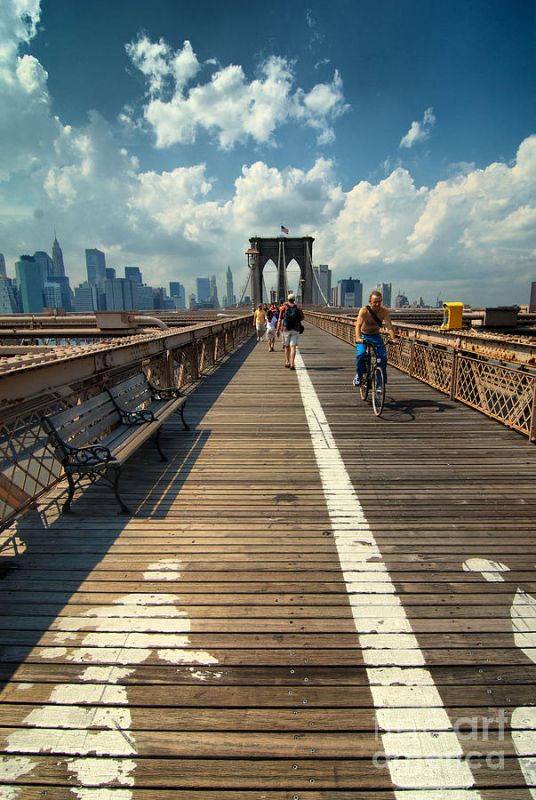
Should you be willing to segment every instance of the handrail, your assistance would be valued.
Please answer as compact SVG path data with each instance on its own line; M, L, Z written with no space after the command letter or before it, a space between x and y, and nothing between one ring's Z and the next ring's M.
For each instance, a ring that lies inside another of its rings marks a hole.
M197 383L204 373L252 335L251 315L214 322L192 325L187 328L160 330L84 347L57 347L50 353L40 353L37 364L35 358L15 359L15 366L0 374L0 529L9 524L62 478L61 467L48 443L48 438L41 425L41 418L77 404L143 370L152 383L163 386L174 386L183 390Z
M398 335L396 344L386 339L388 363L393 366L476 410L527 436L530 442L536 442L536 371L535 346L519 337L507 337L467 331L457 331L446 335L433 328L405 323L392 323ZM314 312L305 310L305 320L353 345L355 341L355 321L345 316Z

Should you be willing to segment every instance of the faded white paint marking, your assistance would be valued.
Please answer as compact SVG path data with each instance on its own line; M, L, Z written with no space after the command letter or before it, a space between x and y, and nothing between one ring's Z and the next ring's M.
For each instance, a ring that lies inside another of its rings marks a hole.
M177 595L165 593L138 593L117 598L112 605L92 608L79 617L63 618L59 623L62 629L54 633L54 642L80 642L79 648L52 647L36 649L43 658L59 658L79 664L96 663L80 671L79 677L84 683L58 684L50 693L47 704L31 711L23 721L31 727L18 729L7 737L6 750L10 752L55 753L85 756L81 758L67 760L68 770L75 773L80 785L70 791L80 800L132 800L131 789L109 789L101 784L116 783L125 787L134 786L133 772L136 762L130 757L137 755L126 686L121 683L135 671L133 665L142 663L155 654L161 660L176 664L182 663L203 665L217 663L217 659L204 651L189 649L191 623L186 613L176 607ZM0 777L16 778L30 771L35 766L31 758L12 757L0 762ZM167 559L150 565L150 572L172 576L179 563L177 559ZM106 758L86 757L92 754ZM101 664L106 659L112 664Z
M149 565L147 571L144 572L144 579L150 581L175 581L180 579L181 575L180 571L178 571L181 565L181 561L175 558L168 559L162 559L155 563Z
M536 712L536 707L518 707L512 712L511 722L512 732L512 738L518 757L519 764L532 797L536 798ZM536 617L536 600L529 594L517 587L510 611L515 643L530 660L536 663L536 631L534 630ZM483 578L488 581L505 580L496 572L504 572L510 570L506 565L486 559L469 559L463 563L463 569L481 573Z
M434 789L434 800L439 800L441 791L456 788L456 797L461 798L463 788L471 800L481 797L479 791L474 788L474 780L468 764L460 758L460 745L433 681L432 675L424 666L424 659L392 582L332 434L326 418L299 351L296 355L297 375L305 413L324 491L325 500L349 598L356 630L360 638L381 734L383 748L387 756L387 764L393 785L405 789ZM374 594L381 594L381 605L396 610L400 634L370 634L368 624L362 625L361 607ZM402 735L397 738L391 733L392 727L383 728L381 710L390 705L395 706ZM431 725L428 731L416 730L414 723L415 708L425 705ZM377 685L378 667L396 668L396 684ZM430 730L443 732L431 751ZM394 791L397 798L407 798L407 793ZM415 684L416 671L418 667L419 684ZM342 513L340 501L343 496L345 500ZM369 563L374 558L373 570Z
M105 783L110 783L116 781L120 784L130 786L134 785L134 779L131 774L135 768L135 761L128 759L124 759L117 761L107 759L91 758L68 760L67 765L68 770L75 773L84 787L99 786Z
M30 771L33 767L34 763L32 759L21 756L16 757L10 756L0 756L0 779L5 780L14 780Z
M470 558L465 561L462 566L464 571L468 571L481 573L484 578L490 582L504 582L504 579L500 573L509 571L508 567L500 562L493 561L481 558Z
M536 764L535 747L536 741L535 737L536 721L536 707L519 707L514 710L511 717L512 737L524 777L532 797L536 799ZM529 758L523 758L524 755Z

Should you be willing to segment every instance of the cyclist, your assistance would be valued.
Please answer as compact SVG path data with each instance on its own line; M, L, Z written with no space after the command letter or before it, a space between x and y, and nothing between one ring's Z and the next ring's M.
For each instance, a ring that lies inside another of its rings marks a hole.
M383 325L388 331L392 342L396 342L396 336L393 329L388 308L382 305L382 293L376 290L369 295L369 304L361 308L358 314L355 327L356 349L356 374L353 381L354 386L359 386L366 370L366 362L365 355L367 342L370 342L373 346L384 376L385 385L387 381L387 356L385 346L380 331Z

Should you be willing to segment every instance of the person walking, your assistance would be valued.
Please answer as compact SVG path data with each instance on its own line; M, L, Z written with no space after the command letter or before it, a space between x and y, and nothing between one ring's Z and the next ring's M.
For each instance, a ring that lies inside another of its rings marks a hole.
M283 345L285 353L285 367L295 371L294 365L299 333L303 331L302 321L304 317L302 309L295 303L295 295L289 292L287 302L281 307L279 317L277 329L277 337L282 333Z
M266 335L268 343L268 352L274 352L274 348L275 342L278 319L270 307L266 313L267 323L266 331Z
M266 314L263 308L262 304L259 304L253 315L253 324L256 329L257 338L257 342L260 342L264 336L266 329L266 322L267 324Z

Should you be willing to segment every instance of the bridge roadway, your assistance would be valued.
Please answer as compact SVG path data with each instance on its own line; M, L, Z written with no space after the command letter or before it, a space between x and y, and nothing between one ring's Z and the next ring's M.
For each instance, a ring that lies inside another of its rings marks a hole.
M534 501L536 450L522 437L392 369L384 418L377 420L351 387L353 352L348 345L308 325L299 345L305 368L284 370L281 351L272 354L252 340L203 381L190 397L186 412L193 429L185 434L179 421L168 427L169 464L158 463L151 442L130 460L124 477L125 499L138 510L135 518L118 517L110 491L94 486L77 500L72 517L57 516L58 489L18 525L19 557L5 549L1 585L0 797L12 800L291 800L465 800L527 800L535 776L534 754L536 650Z

